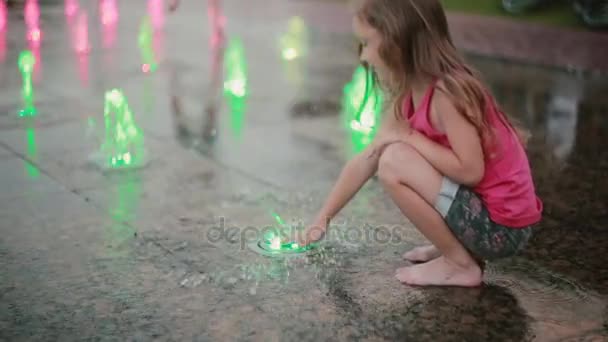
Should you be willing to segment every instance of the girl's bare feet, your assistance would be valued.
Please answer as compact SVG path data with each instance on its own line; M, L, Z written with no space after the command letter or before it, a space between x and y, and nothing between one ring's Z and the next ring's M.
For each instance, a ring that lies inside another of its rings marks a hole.
M397 269L395 277L403 283L411 285L428 286L432 285L437 286L452 286L475 287L479 286L482 282L482 272L479 266L474 262L467 265L460 265L442 256L431 261L421 264Z
M437 258L441 256L441 253L433 244L425 246L417 247L403 254L403 258L411 262L426 262Z

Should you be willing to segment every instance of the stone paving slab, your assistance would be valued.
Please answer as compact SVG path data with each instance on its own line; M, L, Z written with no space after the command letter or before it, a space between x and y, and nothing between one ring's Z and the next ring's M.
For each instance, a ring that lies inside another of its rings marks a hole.
M19 126L9 130L3 130L0 137L0 141L13 151L18 154L36 162L43 157L52 157L57 160L59 156L71 152L83 152L90 151L97 147L97 141L98 136L90 122L86 118L88 113L87 109L74 113L81 118L54 124L46 125L31 121L25 120L19 123Z
M30 256L36 256L40 259L30 261L3 249L3 272L16 273L19 268L21 276L12 277L9 283L2 281L3 294L3 303L13 303L2 309L3 336L15 340L27 338L28 340L71 339L75 336L106 336L111 339L124 338L147 339L155 337L179 334L179 327L173 326L174 316L173 311L160 310L154 298L164 298L178 287L165 281L166 273L145 260L162 254L153 246L141 246L133 253L112 249L109 256L102 254L94 257L80 253L75 255L64 254L58 259L43 262L49 255L45 253L34 254L31 250L22 250ZM63 276L50 282L44 280L46 272L58 272ZM62 258L69 257L80 258L78 263ZM30 272L36 274L33 278L27 276ZM75 248L70 246L72 254Z
M155 242L133 234L134 230L129 226L113 221L113 217L99 212L96 208L72 193L53 194L54 202L63 210L57 210L47 204L40 210L42 204L51 202L48 195L2 203L3 229L20 228L7 236L8 231L2 232L8 239L2 239L3 271L12 274L21 269L20 276L1 280L5 300L20 303L2 308L3 336L13 339L24 337L23 333L39 338L69 338L77 332L88 335L142 339L163 336L179 339L189 336L205 336L214 331L210 327L211 317L200 313L210 310L223 310L221 305L215 305L210 296L202 296L201 293L220 295L215 288L208 285L199 289L198 293L192 293L178 272L180 264ZM233 336L231 330L219 329L215 334ZM15 320L26 322L19 330L13 329ZM63 217L62 212L78 212L79 216ZM61 278L54 278L51 282L45 281L52 274L62 274ZM223 325L219 315L213 324ZM59 310L59 314L51 315L49 310ZM37 308L27 311L28 306Z
M9 157L13 156L13 152L8 149L7 149L4 147L0 146L0 157L4 158L5 157Z
M47 193L52 193L64 191L63 186L55 180L41 172L36 166L29 162L15 157L9 157L7 158L0 158L0 187L2 190L0 193L0 198L5 199L22 196L26 196L42 192Z

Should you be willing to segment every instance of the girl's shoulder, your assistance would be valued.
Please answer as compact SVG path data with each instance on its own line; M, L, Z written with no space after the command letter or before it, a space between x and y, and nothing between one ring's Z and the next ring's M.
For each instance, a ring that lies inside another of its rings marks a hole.
M431 85L433 88L433 94L429 101L429 118L432 125L441 132L445 132L445 127L444 123L446 115L457 115L458 111L456 105L451 98L443 80L437 80Z

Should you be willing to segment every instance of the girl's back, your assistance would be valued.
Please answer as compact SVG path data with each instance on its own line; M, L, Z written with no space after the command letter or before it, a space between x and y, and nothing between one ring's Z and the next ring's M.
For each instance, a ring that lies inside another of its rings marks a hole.
M485 115L493 132L494 143L487 149L485 157L485 173L483 178L473 189L481 197L489 212L491 219L500 224L511 227L523 227L539 222L542 210L542 204L536 195L526 152L513 127L505 120L505 116L499 109L488 94L484 116ZM411 127L436 142L446 147L451 148L449 141L445 133L435 127L431 116L433 96L436 90L436 83L433 83L427 90L418 108L413 108L411 93L406 97L403 106L404 118L409 120Z

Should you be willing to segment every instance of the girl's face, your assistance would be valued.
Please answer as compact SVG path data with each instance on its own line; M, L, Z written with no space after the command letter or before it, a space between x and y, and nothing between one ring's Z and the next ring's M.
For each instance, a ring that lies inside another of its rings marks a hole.
M353 19L353 30L361 45L360 60L373 68L381 82L385 84L390 81L390 72L381 57L380 58L379 50L382 40L381 34L374 28L368 24L365 20L361 20L357 15Z

